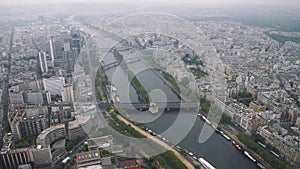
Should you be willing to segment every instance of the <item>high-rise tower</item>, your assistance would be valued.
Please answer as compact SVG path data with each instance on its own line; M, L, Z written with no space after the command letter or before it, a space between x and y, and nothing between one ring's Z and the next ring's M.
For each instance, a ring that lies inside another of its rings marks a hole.
M50 47L51 61L52 66L54 67L54 57L55 59L54 52L54 47L53 40L53 36L51 36L49 41Z
M46 54L45 52L39 52L38 56L39 54L39 60L40 68L42 73L47 72L48 72L48 67L47 63Z
M46 56L46 52L43 52L44 60L45 68L45 72L48 72L48 68Z
M38 53L39 57L39 63L42 74L44 72L43 63L42 57L41 56L41 52Z

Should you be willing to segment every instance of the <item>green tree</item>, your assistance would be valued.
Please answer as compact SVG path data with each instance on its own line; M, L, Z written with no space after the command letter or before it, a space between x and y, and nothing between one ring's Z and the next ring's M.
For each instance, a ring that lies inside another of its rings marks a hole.
M221 123L228 124L230 124L231 120L231 117L228 115L224 113L223 112L221 119Z
M198 165L193 166L196 168L194 169L201 169L201 167L202 166Z
M283 161L277 158L271 154L269 153L255 142L252 139L254 138L249 135L245 133L239 133L237 136L240 141L247 147L253 151L257 154L259 155L267 162L276 169L291 169L291 166L290 166ZM255 136L258 137L260 136Z
M180 154L184 155L182 156L187 156L188 152L186 149L181 149L180 152Z
M189 84L189 80L188 77L184 77L184 79L183 77L181 81L182 85L187 86Z
M252 134L252 137L254 141L258 142L265 143L265 138L263 137L259 134L255 133L256 134Z

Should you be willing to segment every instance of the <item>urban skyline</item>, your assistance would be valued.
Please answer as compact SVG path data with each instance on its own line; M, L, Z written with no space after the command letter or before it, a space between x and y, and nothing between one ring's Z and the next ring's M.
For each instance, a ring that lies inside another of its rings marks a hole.
M13 0L1 2L3 10L0 14L1 21L0 28L0 100L1 146L0 163L3 168L114 168L143 168L148 169L171 168L180 169L189 168L230 169L249 168L296 169L300 167L300 68L300 44L299 13L295 9L298 4L293 0L284 2L276 1L226 1L216 0L210 2L211 8L203 6L204 1L187 0L184 4L175 0L162 3L155 1L145 3L132 0L119 5L120 0L84 2L80 0L70 2L46 1L40 2L29 0L18 2ZM13 12L19 5L21 10ZM280 8L286 5L292 8Z

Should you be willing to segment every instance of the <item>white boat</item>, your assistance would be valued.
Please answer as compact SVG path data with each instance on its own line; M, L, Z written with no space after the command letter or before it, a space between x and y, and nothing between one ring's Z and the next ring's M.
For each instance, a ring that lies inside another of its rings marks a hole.
M205 122L207 120L205 116L203 115L201 115L201 117Z
M257 162L257 166L261 168L261 169L265 169L265 168L262 164Z
M217 133L221 132L220 131L213 123L212 126Z
M213 166L207 161L203 158L199 158L198 160L202 166L206 169L217 169Z
M272 150L271 149L271 153L278 158L280 158L280 155L276 153Z
M231 140L230 137L225 134L222 134L223 137L229 141Z
M114 92L116 92L117 91L116 86L115 88L112 84L111 86L111 90Z
M120 100L118 96L116 96L116 102L119 103L120 103Z
M203 116L201 116L204 121L210 125L211 123L206 117L202 115Z
M191 152L187 153L191 156L195 155Z
M258 144L264 148L266 148L266 145L262 144L264 143L258 142Z
M250 159L254 162L256 162L256 160L246 151L244 151L244 154Z

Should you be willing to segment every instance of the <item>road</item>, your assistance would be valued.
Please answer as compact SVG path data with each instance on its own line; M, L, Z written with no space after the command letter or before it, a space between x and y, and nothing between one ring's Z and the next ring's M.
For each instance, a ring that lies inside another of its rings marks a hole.
M153 141L166 149L173 152L178 159L188 168L190 169L194 169L194 166L184 157L177 151L167 144L161 140L153 136L149 133L143 130L132 123L130 122L126 119L119 115L116 116L123 122L128 125L129 123L133 129L134 128L137 131Z
M9 64L7 68L8 68L6 76L6 79L4 79L3 87L2 100L3 108L2 106L2 111L0 117L0 122L1 126L0 131L1 129L0 135L1 139L0 143L1 142L0 146L2 147L2 138L4 134L5 130L8 126L9 125L7 119L7 115L9 107L9 95L8 91L9 85L9 77L11 69L10 64ZM11 30L10 41L8 54L9 58L9 63L11 59L11 54L13 49L13 45L14 31L15 31L13 27Z
M75 156L76 158L76 156L83 147L84 145L85 147L84 143L88 138L89 137L85 137L85 138L81 140L83 141L80 141L77 145L73 146L72 150L67 152L63 155L56 161L52 162L51 166L49 167L52 169L60 168L59 167L60 163L61 165L62 160L68 156L70 157L70 160L74 159Z

